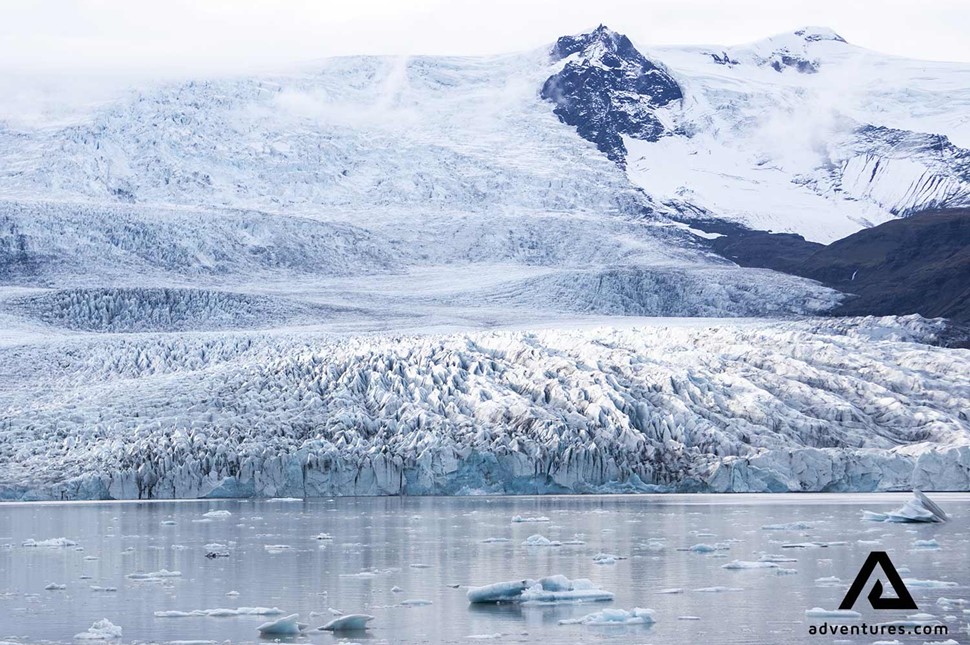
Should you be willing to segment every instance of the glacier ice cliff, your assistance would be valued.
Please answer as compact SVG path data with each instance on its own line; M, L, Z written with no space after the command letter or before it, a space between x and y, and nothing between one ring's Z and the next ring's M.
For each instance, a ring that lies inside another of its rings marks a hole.
M940 322L913 318L811 319L795 322L740 320L734 323L677 322L609 329L480 332L443 336L326 336L248 333L187 335L153 334L65 340L52 350L22 347L3 348L3 379L20 385L4 390L0 448L0 497L7 499L63 499L652 491L767 491L966 490L970 485L970 352L924 345L939 332Z

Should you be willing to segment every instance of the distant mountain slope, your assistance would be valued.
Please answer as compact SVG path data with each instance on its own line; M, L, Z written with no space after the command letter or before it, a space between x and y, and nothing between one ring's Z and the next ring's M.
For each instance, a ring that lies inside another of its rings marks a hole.
M970 208L920 213L904 220L895 220L859 232L816 251L806 258L797 269L798 274L818 280L852 296L833 312L841 315L872 314L877 315L917 313L927 317L943 317L970 323Z

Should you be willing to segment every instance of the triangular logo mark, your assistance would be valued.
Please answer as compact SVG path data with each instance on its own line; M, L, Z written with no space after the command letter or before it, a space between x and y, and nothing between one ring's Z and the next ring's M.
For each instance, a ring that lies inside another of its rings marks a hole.
M881 581L876 581L867 597L873 609L914 610L918 608L912 596L906 587L886 552L880 551L875 551L870 553L839 607L842 610L851 610L875 569L877 565L882 569L885 576L895 592L896 598L882 598L883 586Z

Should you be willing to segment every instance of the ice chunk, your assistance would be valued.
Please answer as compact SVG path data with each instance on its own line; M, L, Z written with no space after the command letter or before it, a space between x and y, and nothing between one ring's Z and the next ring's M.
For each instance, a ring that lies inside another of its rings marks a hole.
M495 583L479 587L473 587L468 590L467 595L469 602L474 603L496 603L503 602L518 601L522 593L528 588L535 584L534 580L525 579L523 580Z
M695 589L696 592L707 593L715 593L736 592L743 591L743 588L720 586L714 586L708 587Z
M53 538L39 541L32 539L28 539L22 543L22 547L72 547L77 546L77 542L71 540L63 537L58 538Z
M508 538L496 537L491 537L483 540L482 539L482 543L488 544L495 543L507 543L512 541Z
M927 540L915 540L913 543L913 547L917 549L935 550L940 549L940 543L935 539L929 539Z
M103 586L91 585L90 588L92 591L99 592L117 592L117 587L113 586Z
M563 544L560 542L551 540L539 534L535 534L528 537L522 544L523 546L534 547L558 547Z
M368 629L367 623L375 619L374 617L366 614L349 614L334 619L318 629L321 630L337 632L346 631L359 631Z
M570 581L562 576L554 576L556 577L543 579L522 592L520 599L523 604L553 604L560 603L610 601L615 597L613 593L599 589L588 579L579 579ZM563 579L567 583L562 585Z
M203 514L203 518L214 519L225 519L231 517L232 513L227 510L213 510Z
M942 509L919 490L913 490L913 498L909 500L900 508L888 513L877 513L869 511L863 511L863 519L870 521L875 521L899 523L925 523L944 522L949 519L947 515Z
M804 522L790 522L792 523L762 525L761 530L778 531L793 531L810 530L814 528L814 525Z
M543 516L538 516L532 517L516 515L511 519L512 523L543 523L550 522L550 518Z
M829 610L817 607L805 611L806 617L815 618L829 618L852 619L856 619L861 618L861 613L853 610L845 610L841 609L833 610Z
M309 626L304 623L298 622L299 614L292 614L281 618L261 624L257 628L260 634L266 636L291 636L298 635Z
M102 619L97 621L86 631L75 635L74 638L80 640L109 640L120 639L122 636L122 628L112 623L107 619Z
M652 609L635 608L629 611L621 609L606 609L575 619L564 619L559 621L559 625L569 625L578 624L592 626L623 625L641 625L655 623Z
M903 578L903 582L908 587L939 588L955 587L959 586L957 582L927 579Z
M515 581L495 583L481 587L470 588L467 594L469 602L478 603L522 602L524 604L550 604L564 602L603 601L612 600L614 594L597 588L591 581L584 579L571 580L560 574L536 580L527 579Z
M314 538L317 540L333 540L333 538L330 534L326 533L320 533Z
M732 562L722 565L721 568L731 570L760 569L774 569L778 568L778 565L772 562L762 561L749 561L733 560Z
M64 590L67 588L66 584L50 583L43 588L46 590L51 591L60 590Z
M593 561L595 564L606 565L611 565L616 563L618 561L626 558L612 554L603 553L599 553L593 556Z
M699 543L687 548L687 550L697 553L711 553L717 551L718 549L716 546L708 544L703 543Z
M158 580L166 578L172 578L181 577L181 571L169 571L165 569L162 569L158 571L145 573L141 572L131 573L126 575L126 578L133 580L149 581Z
M396 585L392 587L390 591L394 593L399 593L403 592L403 588L400 587Z

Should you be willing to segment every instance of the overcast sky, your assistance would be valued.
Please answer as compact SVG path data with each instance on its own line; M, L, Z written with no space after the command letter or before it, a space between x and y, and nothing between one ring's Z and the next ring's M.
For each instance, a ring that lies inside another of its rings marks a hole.
M484 54L530 49L603 22L643 45L686 44L739 44L806 25L830 26L852 43L885 52L917 58L970 62L970 0L790 0L769 2L748 0L497 0L465 2L430 0L19 0L0 4L0 71L134 71L194 73L205 70L241 71L344 54Z

